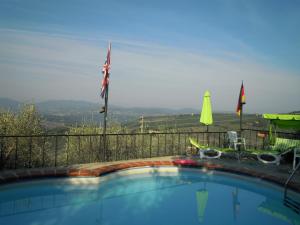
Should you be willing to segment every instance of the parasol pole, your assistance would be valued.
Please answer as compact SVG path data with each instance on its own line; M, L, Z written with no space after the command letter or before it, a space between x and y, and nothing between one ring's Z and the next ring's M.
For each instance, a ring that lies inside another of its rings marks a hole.
M209 126L207 124L206 128L207 126L206 134L207 132L207 144L209 147L209 132L208 134L209 130Z

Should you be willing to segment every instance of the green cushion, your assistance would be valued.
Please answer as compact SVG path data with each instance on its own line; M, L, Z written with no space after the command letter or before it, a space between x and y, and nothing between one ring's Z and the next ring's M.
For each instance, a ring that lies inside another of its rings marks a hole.
M191 138L189 138L191 144L197 148L200 149L206 148L208 147L204 145L200 145L195 139Z
M291 139L283 138L276 138L275 143L271 148L266 150L254 149L248 149L248 151L255 155L264 154L277 154L277 155L288 152L289 150L293 150L295 148L300 148L300 140Z
M281 138L276 138L275 144L273 145L271 149L274 151L278 151L280 152L285 151L291 149L293 149L297 147L300 147L300 140L291 139Z

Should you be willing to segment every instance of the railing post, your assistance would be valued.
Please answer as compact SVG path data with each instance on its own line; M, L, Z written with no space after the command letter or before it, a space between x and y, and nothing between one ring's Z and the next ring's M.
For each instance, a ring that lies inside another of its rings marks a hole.
M182 151L180 147L181 142L180 139L180 133L178 133L178 145L177 154L180 154L181 156L182 152Z
M42 153L42 167L46 166L45 165L45 151L46 137L43 137Z
M0 150L0 161L1 165L0 163L0 168L1 170L4 166L4 159L3 161L4 155L4 146L3 148L4 144L3 145L4 140L3 142L4 137L1 137Z
M133 136L134 138L133 134L131 135L130 136L131 142L130 143L131 147L130 145L130 153L129 151L130 155L129 153L130 159L133 159L134 157L134 141Z
M106 154L106 160L108 163L111 159L111 154L110 147L109 142L110 144L110 138L111 136L107 134L105 136L105 146L106 152L105 150Z
M16 137L15 140L15 157L14 168L17 169L17 168L18 162L17 164L18 158L18 137Z
M133 149L133 136L131 133L129 136L130 140L130 144L128 153L129 159L133 159L132 158L133 153L132 155Z
M206 132L207 136L207 146L210 146L210 135L209 131Z
M57 158L58 144L58 136L55 136L55 167L57 167Z
M142 158L144 158L144 146L145 148L144 143L144 133L140 134L142 135Z
M258 139L257 134L257 132L255 130L255 139L256 145L255 149L259 148L258 147L257 145L258 145L257 137Z
M167 134L166 132L164 136L165 138L165 144L164 142L165 145L164 149L164 153L165 157L167 154Z
M92 136L89 136L89 148L90 148L88 152L89 152L89 161L91 164L92 160L92 152L93 154L92 145L92 141L91 140Z
M79 158L78 162L81 163L82 163L81 152L81 145L80 147L81 143L81 136L78 136L77 139L78 140L77 143L78 147L77 145L78 151L78 160Z
M104 149L102 145L103 145L103 136L101 133L99 136L99 161L102 162L104 161Z
M152 134L150 132L149 136L150 134L150 158L152 158Z
M184 150L186 153L187 145L187 134L184 134Z
M216 146L217 140L216 135L217 137L217 133L215 133L213 134L214 146Z
M29 152L29 161L28 168L31 168L32 166L32 136L30 136Z
M125 133L125 150L127 159L126 157L127 161L129 158L129 152L128 151L127 138Z
M251 149L254 145L253 146L252 136L252 132L250 129L249 133L249 137L250 135L249 140L250 140L249 142L249 146Z
M119 146L119 136L117 133L116 138L116 160L120 159L119 158L120 153Z
M69 164L69 147L70 143L69 140L69 136L67 136L67 153L66 151L67 155L66 153L66 160L68 166Z
M172 149L171 147L172 151L171 155L173 156L174 152L174 135L172 132L171 137L172 143L171 141Z
M157 151L157 156L160 156L160 137L159 139L160 135L158 133L157 136L158 141L157 146L158 144Z
M136 142L137 134L135 134L134 137L134 147L135 157L137 160L138 156L136 145Z

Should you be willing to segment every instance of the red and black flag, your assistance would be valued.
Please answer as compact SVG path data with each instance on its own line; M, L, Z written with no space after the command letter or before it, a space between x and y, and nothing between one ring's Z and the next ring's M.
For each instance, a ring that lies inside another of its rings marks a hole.
M106 90L109 84L109 77L110 63L111 47L111 43L109 43L107 55L106 60L103 66L102 73L103 73L103 77L101 87L101 97L104 98Z
M245 97L245 93L243 83L243 81L241 87L240 91L239 98L237 106L236 112L238 115L239 117L240 115L242 110L243 104L246 104Z

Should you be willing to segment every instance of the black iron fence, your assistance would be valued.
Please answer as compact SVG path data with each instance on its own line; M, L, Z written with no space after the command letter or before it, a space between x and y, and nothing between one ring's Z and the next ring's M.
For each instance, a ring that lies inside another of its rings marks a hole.
M182 155L186 154L186 150L190 147L189 136L195 139L200 143L213 147L226 148L228 145L226 132L175 132L173 133L136 133L130 134L126 133L110 134L104 136L100 134L65 135L57 135L9 136L0 136L0 169L9 169L28 168L65 166L75 164L102 162L136 159L166 156ZM264 149L269 145L268 141L268 132L260 130L243 130L241 135L246 138L247 148L260 149ZM285 133L277 133L281 136L300 139L299 134Z
M272 141L275 141L275 138L278 137L290 139L300 139L300 133L296 133L280 132L281 131L274 133L276 132L271 133L272 137L269 136L270 134L268 130L263 130L247 129L243 129L242 135L246 140L246 144L247 148L252 149L260 149L262 150L267 149L273 144Z

